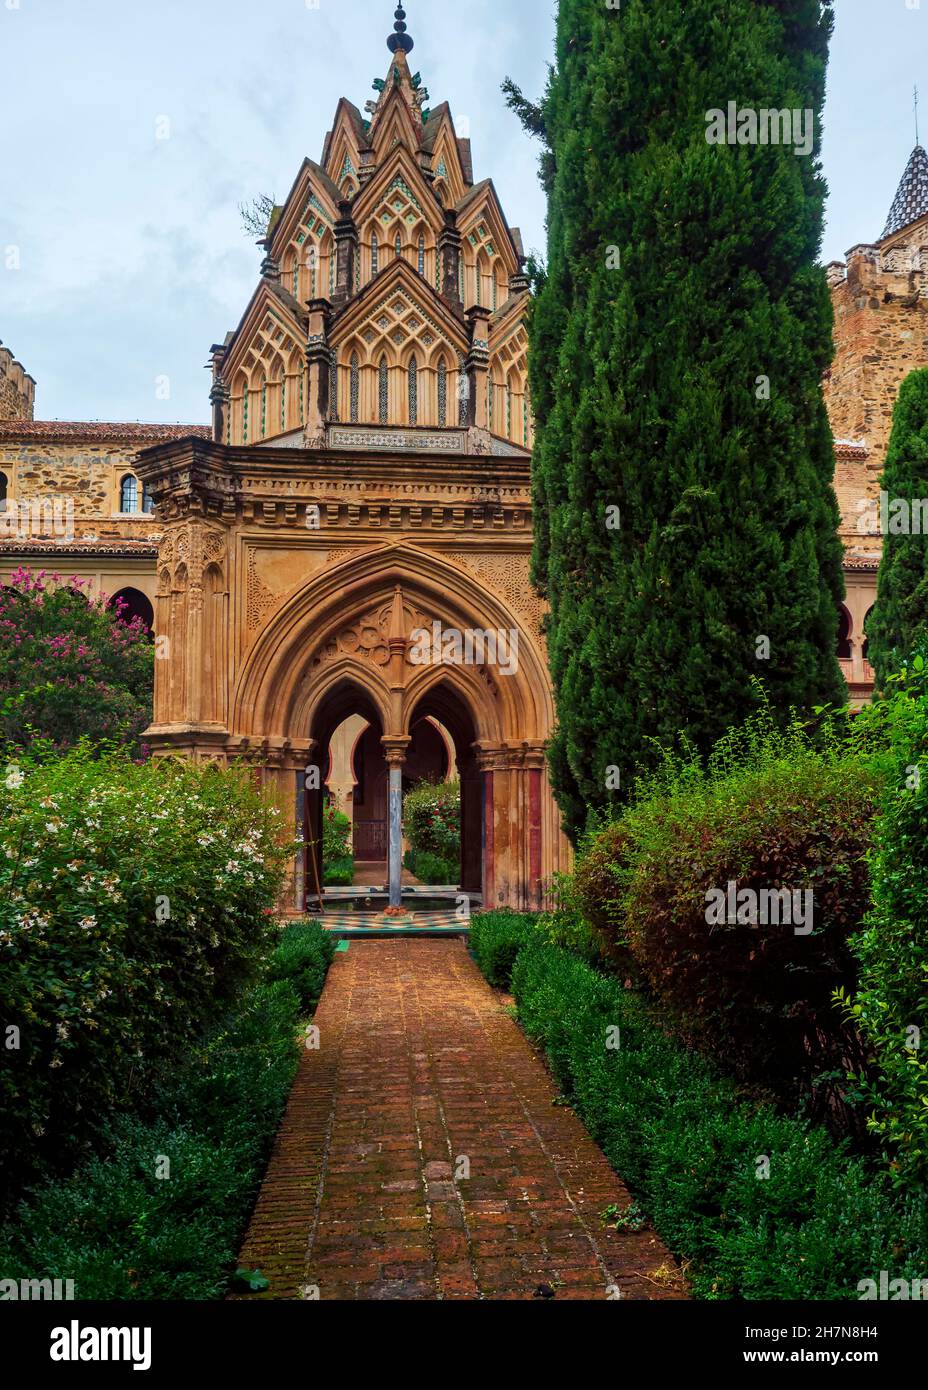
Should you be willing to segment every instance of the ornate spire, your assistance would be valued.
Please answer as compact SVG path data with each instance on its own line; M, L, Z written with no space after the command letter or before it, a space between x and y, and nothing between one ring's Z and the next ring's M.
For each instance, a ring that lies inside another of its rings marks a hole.
M394 26L395 33L391 34L387 40L387 46L392 53L402 50L407 54L414 48L414 42L407 32L407 27L405 23L406 13L401 3L395 11L395 18L396 22Z
M920 144L916 144L909 159L890 210L888 219L880 240L887 238L928 213L928 155Z

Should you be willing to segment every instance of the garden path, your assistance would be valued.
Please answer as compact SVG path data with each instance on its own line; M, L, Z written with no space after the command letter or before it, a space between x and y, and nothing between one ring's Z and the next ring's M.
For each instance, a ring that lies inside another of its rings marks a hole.
M320 1047L306 1050L240 1257L241 1266L261 1270L271 1283L265 1298L378 1299L677 1299L685 1296L677 1267L652 1230L620 1231L602 1220L606 1207L628 1208L628 1192L570 1107L557 1104L557 1087L506 1009L506 1000L487 986L461 940L356 940L335 957L315 1019Z

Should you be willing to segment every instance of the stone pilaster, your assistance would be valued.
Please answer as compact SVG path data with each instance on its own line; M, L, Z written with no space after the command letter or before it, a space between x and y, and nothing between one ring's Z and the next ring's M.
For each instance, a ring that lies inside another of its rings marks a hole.
M469 330L470 348L466 361L466 367L469 385L468 426L486 432L489 426L487 399L487 387L489 375L489 322L492 311L481 306L473 306L467 312L466 316Z
M342 308L355 294L355 267L359 249L359 240L357 228L353 216L351 200L341 200L338 205L339 219L335 224L334 231L336 263L336 284L333 296L333 302L336 308Z
M332 306L327 299L315 299L308 302L309 319L307 337L306 358L308 373L306 416L304 427L304 443L307 448L320 449L325 447L325 428L330 412L331 356L328 341L328 329Z
M457 225L457 213L452 209L446 209L445 214L445 225L440 234L438 242L438 252L441 269L441 295L451 307L460 313L464 309L460 295L460 264L462 237Z

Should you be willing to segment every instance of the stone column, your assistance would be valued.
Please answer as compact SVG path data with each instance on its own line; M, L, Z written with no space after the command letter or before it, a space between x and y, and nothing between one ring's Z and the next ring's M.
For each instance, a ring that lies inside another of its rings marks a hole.
M223 378L221 369L225 354L224 345L214 344L211 348L212 384L209 398L212 409L212 433L214 442L225 443L227 424L227 414L229 399L229 390Z
M402 801L403 797L402 780L408 746L411 740L408 736L394 737L385 736L382 741L389 770L389 845L388 856L389 878L389 913L396 914L402 913L402 874L403 866Z

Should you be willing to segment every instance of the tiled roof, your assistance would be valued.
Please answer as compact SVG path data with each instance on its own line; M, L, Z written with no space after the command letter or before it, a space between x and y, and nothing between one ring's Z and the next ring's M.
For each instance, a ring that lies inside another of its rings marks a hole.
M0 540L0 554L55 556L110 555L143 558L152 558L158 555L158 545L155 541L112 538L95 541L87 539L76 538L68 542L35 539L31 540Z
M863 441L834 440L834 444L836 457L844 459L866 459L870 452L868 445Z
M871 557L854 556L846 554L844 560L844 568L850 570L855 570L872 572L876 572L879 568L880 558L879 554L875 554Z
M892 235L928 213L928 155L920 143L913 150L896 193L881 240Z
M203 438L211 438L211 427L203 425L171 425L134 422L120 423L114 422L17 420L0 420L0 440L35 439L51 442L80 441L84 442L151 443L186 438L192 435Z

